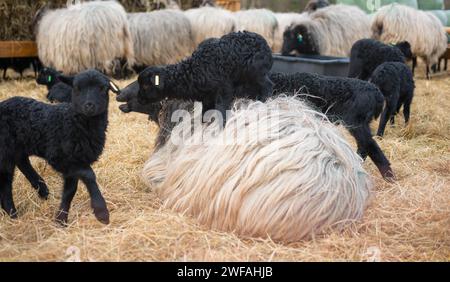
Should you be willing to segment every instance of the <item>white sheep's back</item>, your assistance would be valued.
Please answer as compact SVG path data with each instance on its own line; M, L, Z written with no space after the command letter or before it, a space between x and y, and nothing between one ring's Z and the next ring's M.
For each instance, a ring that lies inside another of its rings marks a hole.
M234 232L242 237L260 237L282 242L294 242L324 233L329 228L341 229L350 223L361 219L368 203L372 185L370 178L363 168L361 159L343 137L336 126L330 123L324 115L313 110L297 97L281 96L265 103L241 100L236 103L224 129L214 136L207 134L211 127L204 127L181 144L175 145L170 142L152 155L144 167L142 176L145 183L153 189L163 201L163 207L193 217L201 224L215 230ZM185 132L190 132L190 123L181 123L178 127L189 127ZM203 142L189 142L202 136Z

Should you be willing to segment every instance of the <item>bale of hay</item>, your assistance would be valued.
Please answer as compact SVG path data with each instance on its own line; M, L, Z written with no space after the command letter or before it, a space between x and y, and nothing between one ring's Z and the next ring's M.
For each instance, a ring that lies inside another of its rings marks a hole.
M193 217L201 224L215 230L228 231L246 237L267 237L280 242L294 242L324 233L329 228L343 229L349 222L361 219L368 203L371 187L370 178L362 167L362 161L333 124L328 121L324 115L313 110L296 97L281 96L265 103L242 100L236 103L224 129L218 131L215 123L205 126L194 120L192 128L191 119L182 112L176 114L184 121L173 129L169 142L154 153L146 164L143 171L143 181L155 191L163 201L164 207ZM201 111L194 111L194 118Z
M12 0L0 0L0 41L9 40L33 40L34 38L33 32L34 28L34 17L38 10L46 5L52 9L66 6L67 0L22 0L18 1Z

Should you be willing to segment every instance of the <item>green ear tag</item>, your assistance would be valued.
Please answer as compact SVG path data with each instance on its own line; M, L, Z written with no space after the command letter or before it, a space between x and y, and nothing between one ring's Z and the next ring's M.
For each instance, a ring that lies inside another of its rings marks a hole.
M51 83L52 81L52 77L50 74L48 77L48 82Z
M302 44L303 42L303 36L300 34L299 33L297 37L298 43Z

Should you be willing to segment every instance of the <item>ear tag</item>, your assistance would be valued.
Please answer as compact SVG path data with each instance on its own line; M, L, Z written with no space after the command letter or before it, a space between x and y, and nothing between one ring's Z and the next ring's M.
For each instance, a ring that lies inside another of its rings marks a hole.
M51 83L52 81L52 77L50 74L48 77L48 83Z
M302 44L303 42L303 36L300 34L299 33L297 37L298 43Z
M154 81L155 86L160 86L160 76L159 75L155 75L155 83Z
M110 87L113 92L117 94L118 93L120 93L120 91L118 87L111 81L110 82Z

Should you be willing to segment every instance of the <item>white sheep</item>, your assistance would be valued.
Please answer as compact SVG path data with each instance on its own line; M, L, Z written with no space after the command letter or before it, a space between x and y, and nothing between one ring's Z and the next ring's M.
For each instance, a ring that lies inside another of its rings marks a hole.
M155 191L163 201L163 207L194 217L200 224L216 230L234 232L241 236L270 238L280 242L294 242L324 233L330 227L341 229L349 223L361 219L368 203L371 187L370 178L362 167L362 161L336 128L324 115L313 110L296 97L281 96L265 103L242 100L236 102L224 129L219 131L216 123L203 127L201 121L194 122L194 131L187 112L178 113L178 117L183 117L183 122L175 127L168 142L153 154L146 164L142 174L144 182ZM197 103L193 116L198 118L201 111Z
M195 46L197 46L202 42L207 39L212 38L219 38L224 35L234 31L236 26L235 18L232 13L224 9L215 7L206 6L204 7L190 9L184 12L188 18L191 24L193 38Z
M44 65L49 66L69 74L73 74L91 68L95 68L110 74L114 72L123 63L132 64L134 59L133 48L126 13L123 7L115 1L103 1L99 2L89 2L72 5L68 7L47 12L38 23L37 34L36 38L39 56Z
M340 5L333 5L319 9L309 15L309 17L301 21L297 22L289 28L289 33L284 36L282 52L285 56L295 51L302 54L310 54L345 57L349 56L352 45L358 40L370 37L370 17L358 7L338 4Z
M372 36L373 38L389 44L404 41L410 42L411 50L414 56L422 58L427 63L427 77L429 73L429 66L436 64L441 56L447 50L447 37L444 27L439 19L435 15L430 12L421 11L407 6L396 4L393 4L383 7L377 11L372 20Z
M278 27L278 22L276 17L274 13L267 9L251 9L247 10L243 10L234 12L236 19L236 31L243 31L245 30L257 33L264 37L271 48L273 48L274 43L274 39L275 33Z
M132 35L134 49L136 69L140 70L146 66L152 66L174 64L180 61L193 53L194 47L190 22L183 12L176 10L160 10L147 13L132 13L128 15L131 37Z

